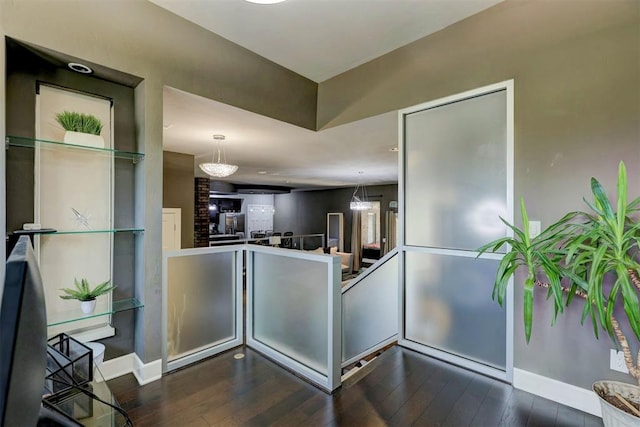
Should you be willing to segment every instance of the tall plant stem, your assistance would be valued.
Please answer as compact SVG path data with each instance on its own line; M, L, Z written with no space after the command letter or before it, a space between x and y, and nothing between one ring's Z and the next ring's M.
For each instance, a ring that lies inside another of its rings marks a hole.
M623 353L625 364L631 376L637 380L640 386L640 350L638 351L637 364L635 363L627 340L621 329L617 320L616 320L612 314L611 319L612 326L617 340ZM638 289L640 289L640 279L634 270L628 270L631 280ZM573 294L582 298L587 299L588 297L587 293L577 290ZM547 283L536 280L535 284L540 287L549 289L550 285ZM571 289L562 286L562 291L566 293L570 293Z
M624 357L625 363L628 369L630 374L637 380L640 386L640 351L638 357L639 365L634 364L633 358L626 338L622 332L618 323L614 316L611 316L611 320L614 332L622 350Z

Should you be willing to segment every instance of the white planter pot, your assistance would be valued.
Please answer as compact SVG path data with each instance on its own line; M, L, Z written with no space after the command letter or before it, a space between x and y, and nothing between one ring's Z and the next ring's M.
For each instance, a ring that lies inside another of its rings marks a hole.
M617 393L624 397L627 401L635 403L640 403L640 387L630 384L614 381L598 381L593 384L592 388L599 398L601 406L603 423L605 427L636 427L640 426L640 418L623 411L612 405L601 397L601 393L609 396L613 396Z
M91 147L98 148L104 148L104 140L102 136L72 131L66 131L63 142L68 144Z
M95 309L96 305L96 300L94 299L95 300L85 301L81 301L81 309L83 313L88 314L92 313Z

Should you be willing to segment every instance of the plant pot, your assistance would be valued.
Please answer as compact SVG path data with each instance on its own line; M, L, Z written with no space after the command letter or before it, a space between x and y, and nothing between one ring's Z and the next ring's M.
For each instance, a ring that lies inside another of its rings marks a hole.
M94 298L93 300L85 301L81 301L81 309L83 313L88 314L92 313L95 309L96 305L96 301Z
M66 131L65 133L63 142L67 144L83 146L98 148L104 148L104 140L102 136L72 131Z
M618 408L618 406L623 406L615 396L616 392L628 401L637 405L640 401L640 387L634 385L621 382L604 380L595 382L592 387L593 391L598 395L600 401L602 412L602 417L605 427L638 427L640 424L640 418ZM602 396L609 396L609 401Z

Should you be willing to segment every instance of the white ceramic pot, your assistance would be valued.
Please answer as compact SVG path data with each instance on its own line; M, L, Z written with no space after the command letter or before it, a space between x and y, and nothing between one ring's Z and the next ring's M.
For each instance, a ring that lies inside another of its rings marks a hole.
M636 404L640 403L640 387L630 384L614 381L598 381L593 384L592 388L599 398L601 406L603 423L605 427L636 427L640 426L640 418L621 410L611 404L601 397L601 393L608 396L615 396L616 392L628 401Z
M94 298L93 300L85 301L81 301L81 309L83 313L88 314L92 313L95 309L96 305L96 301Z
M63 142L67 144L83 146L98 148L104 148L104 140L102 136L72 131L66 131L65 133Z

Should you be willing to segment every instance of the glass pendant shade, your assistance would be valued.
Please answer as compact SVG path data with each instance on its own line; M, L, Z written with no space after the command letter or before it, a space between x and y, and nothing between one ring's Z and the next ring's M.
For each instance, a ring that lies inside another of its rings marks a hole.
M203 163L199 164L200 169L210 176L217 177L226 177L231 175L238 170L238 166L224 163Z
M369 210L373 208L373 202L368 201L366 189L365 187L358 184L354 190L350 204L350 210ZM362 194L358 195L358 190L361 189L361 193Z
M373 206L372 202L356 200L352 200L350 203L350 209L353 210L369 210L373 208Z
M218 142L217 149L217 157L216 155L216 151L214 151L212 162L204 163L199 164L200 169L210 176L220 178L230 176L238 170L238 166L236 165L226 163L226 156L223 156L220 144L225 139L224 135L213 135L214 140Z

